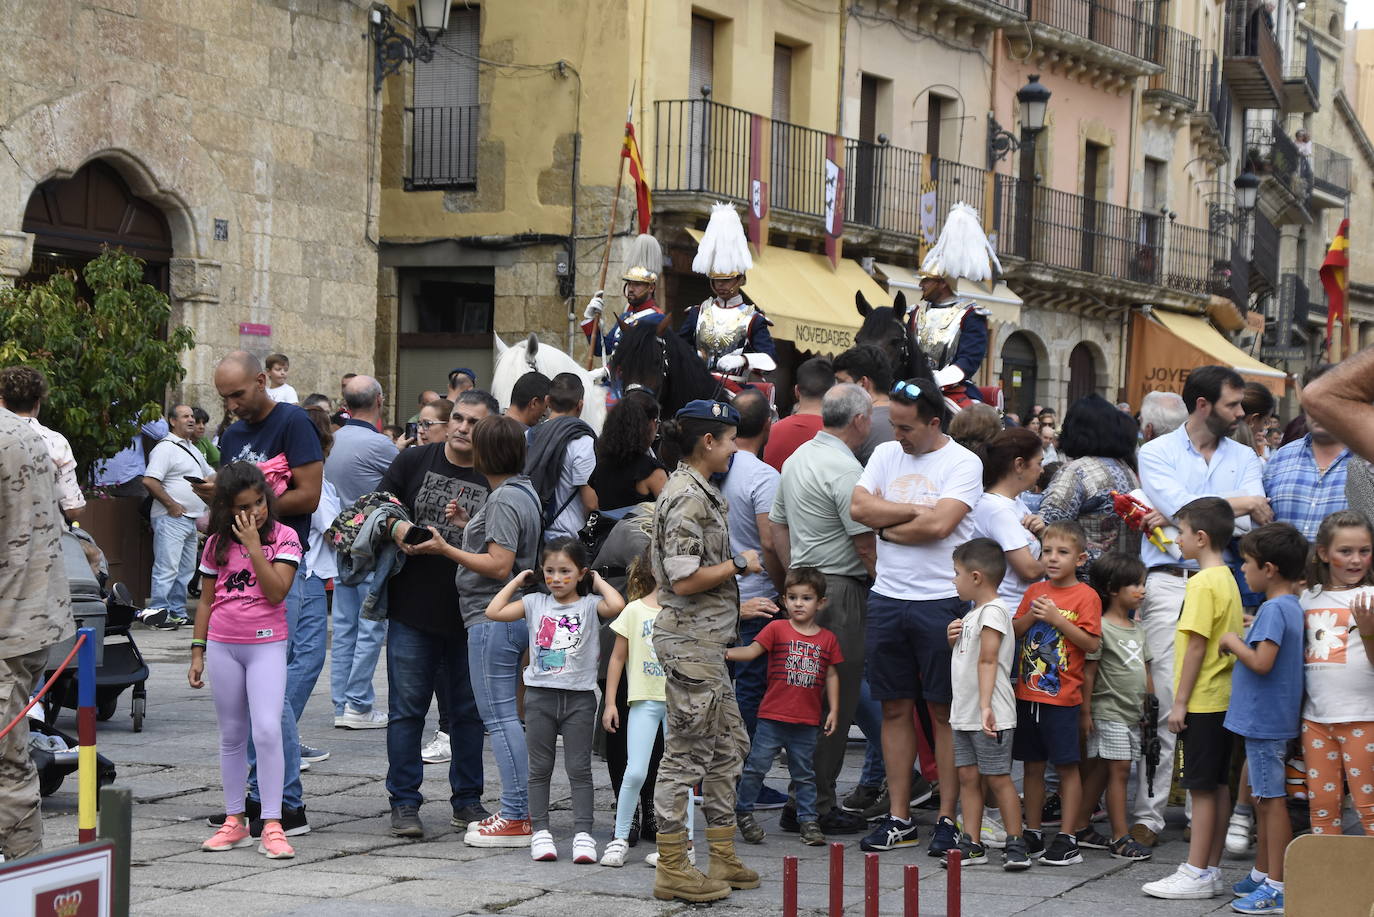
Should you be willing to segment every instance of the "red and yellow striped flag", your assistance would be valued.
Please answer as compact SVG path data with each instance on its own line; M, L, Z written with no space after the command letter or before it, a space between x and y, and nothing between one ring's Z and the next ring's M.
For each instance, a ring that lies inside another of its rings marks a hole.
M651 192L645 177L645 173L632 122L627 120L625 127L625 135L623 143L622 157L629 160L630 174L635 183L637 204L637 218L640 233L648 233L651 215Z
M1350 347L1346 300L1349 280L1348 276L1349 218L1343 220L1319 270L1319 275L1328 300L1328 312L1326 334L1326 346L1329 352L1333 342L1334 323L1339 319L1343 332L1343 351L1348 357Z

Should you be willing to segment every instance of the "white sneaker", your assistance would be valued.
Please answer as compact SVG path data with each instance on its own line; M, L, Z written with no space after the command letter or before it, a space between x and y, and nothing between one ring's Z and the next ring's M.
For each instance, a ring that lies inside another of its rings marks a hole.
M334 724L336 728L357 729L373 729L386 728L388 721L387 713L376 709L366 712L359 711L346 704L344 714L334 716Z
M1219 867L1212 868L1212 877L1214 888L1214 895L1219 896L1223 896L1230 892L1230 885L1221 872Z
M1244 856L1252 849L1252 833L1253 823L1252 816L1238 812L1233 812L1230 817L1225 840L1225 848L1228 853L1234 856Z
M449 735L442 731L436 731L433 740L422 748L420 755L424 764L439 764L451 762L451 747Z
M1216 884L1209 870L1200 876L1194 875L1191 867L1186 864L1181 864L1176 872L1168 876L1142 885L1142 892L1153 897L1164 899L1177 900L1209 899L1217 895Z
M311 769L311 765L309 761L303 758L300 761L299 772L303 773L308 771Z
M607 846L599 862L600 866L622 868L629 847L627 839L614 838Z
M532 833L530 844L531 856L534 861L541 862L551 862L556 861L558 857L557 851L550 830L539 830Z
M994 812L985 809L981 828L979 843L986 848L1005 849L1008 834L998 815ZM959 831L963 833L962 816L955 819Z
M588 832L579 832L575 834L573 845L573 860L575 864L585 865L597 863L597 851L594 839Z

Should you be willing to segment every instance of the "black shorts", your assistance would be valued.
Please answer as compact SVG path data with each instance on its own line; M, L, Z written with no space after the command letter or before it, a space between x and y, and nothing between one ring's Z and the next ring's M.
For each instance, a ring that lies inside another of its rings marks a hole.
M1185 720L1186 729L1179 735L1183 745L1183 772L1179 785L1188 790L1210 790L1229 783L1231 750L1235 737L1224 727L1225 711L1209 713L1187 713Z
M874 591L869 594L865 635L865 673L874 701L911 699L946 705L952 701L951 663L952 653L947 634L948 623L963 616L969 605L956 597L925 601L892 599Z
M1060 706L1028 701L1017 698L1017 722L1013 738L1012 752L1014 759L1024 762L1050 762L1057 765L1077 764L1080 759L1079 726L1079 705Z

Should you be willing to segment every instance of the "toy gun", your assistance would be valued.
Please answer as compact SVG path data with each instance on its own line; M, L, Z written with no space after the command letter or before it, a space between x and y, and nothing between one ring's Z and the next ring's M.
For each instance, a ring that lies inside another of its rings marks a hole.
M1145 778L1149 796L1154 797L1153 781L1161 756L1161 747L1158 731L1159 702L1157 697L1152 694L1147 694L1144 699L1144 715L1141 722L1142 732L1142 747L1145 763Z
M1174 544L1161 527L1156 526L1147 533L1144 527L1144 520L1151 511L1149 507L1131 495L1111 490L1112 505L1114 512L1132 529L1147 535L1149 541L1160 551L1168 553L1167 545Z

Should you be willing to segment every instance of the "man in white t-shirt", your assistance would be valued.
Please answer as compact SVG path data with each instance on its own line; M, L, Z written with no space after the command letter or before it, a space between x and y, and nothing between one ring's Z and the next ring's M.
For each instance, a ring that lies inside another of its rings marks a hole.
M910 818L909 781L917 750L913 713L916 701L925 701L933 722L940 788L940 813L928 851L936 857L957 846L958 834L953 818L959 795L948 715L952 696L950 672L951 652L946 635L948 624L967 609L954 590L953 549L975 536L971 512L983 494L980 459L942 433L946 411L940 390L929 378L896 382L890 393L889 417L895 440L876 447L851 497L851 517L878 532L876 578L869 598L865 648L866 672L872 695L883 706L883 747L891 804L890 815L860 842L864 850L885 850L917 844L917 833Z
M208 482L214 473L192 440L196 423L191 405L175 404L167 413L170 433L151 449L142 482L153 499L149 517L154 533L154 559L149 600L140 620L153 626L174 625L187 622L187 585L194 574L198 541L195 520L207 510L206 504L195 492L189 477Z

